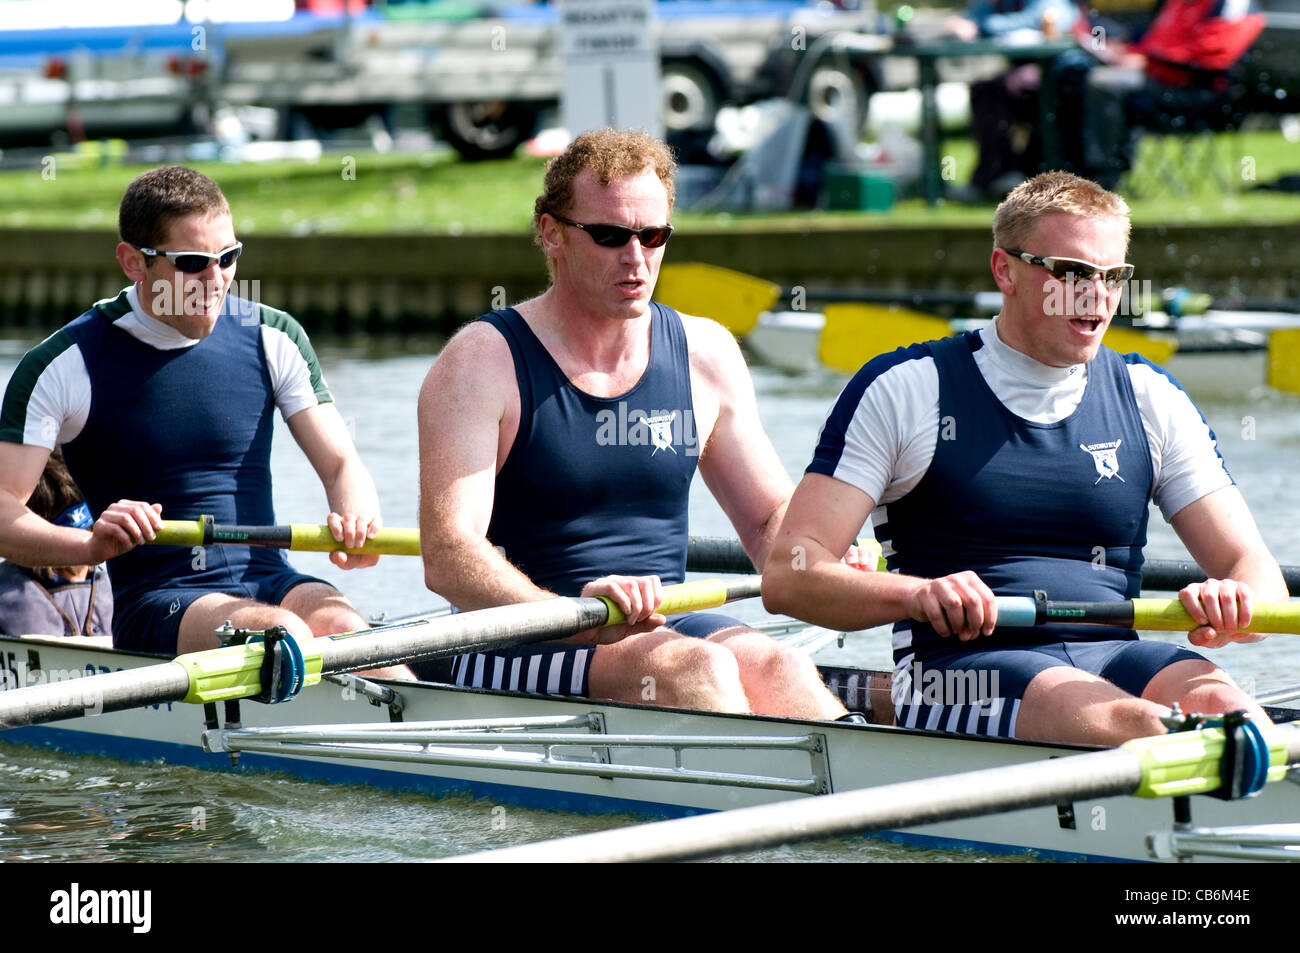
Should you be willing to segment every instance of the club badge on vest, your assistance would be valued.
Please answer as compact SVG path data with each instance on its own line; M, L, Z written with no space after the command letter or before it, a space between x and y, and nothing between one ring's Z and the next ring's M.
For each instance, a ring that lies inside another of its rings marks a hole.
M680 446L687 456L698 456L700 447L691 410L644 410L636 408L629 410L626 402L620 401L617 410L603 409L596 414L596 443L601 446L651 446L651 457L665 450L677 455Z
M1121 438L1113 441L1090 445L1080 444L1080 449L1092 455L1093 461L1099 476L1093 485L1099 484L1101 480L1115 478L1122 482L1126 482L1119 472L1117 452L1122 442Z

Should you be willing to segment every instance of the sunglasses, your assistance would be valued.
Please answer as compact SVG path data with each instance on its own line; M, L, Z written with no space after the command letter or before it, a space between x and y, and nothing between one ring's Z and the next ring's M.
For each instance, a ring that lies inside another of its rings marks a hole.
M1100 274L1105 284L1109 288L1119 288L1131 278L1134 273L1134 265L1124 264L1106 267L1074 259L1059 257L1039 257L1023 251L1003 248L1004 252L1033 265L1041 266L1051 274L1053 278L1062 281L1090 281Z
M578 228L586 232L598 246L615 248L624 246L635 235L642 247L648 249L659 248L667 243L673 231L673 225L651 226L637 229L611 224L585 224L570 220L554 213L549 213L558 221L566 225Z
M136 246L143 255L150 258L163 257L167 258L177 270L187 274L196 274L206 270L214 261L223 270L231 267L242 253L242 243L237 243L215 254L194 251L176 252L163 252L151 248Z

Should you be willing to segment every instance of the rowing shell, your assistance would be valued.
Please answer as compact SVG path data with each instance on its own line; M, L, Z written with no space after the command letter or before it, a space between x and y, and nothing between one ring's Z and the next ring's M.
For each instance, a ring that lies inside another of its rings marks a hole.
M227 770L237 750L239 770L275 769L312 779L442 793L470 793L502 802L588 813L622 811L661 817L727 809L1061 757L1085 749L919 732L886 725L859 725L682 711L504 693L425 683L387 682L400 697L400 707L373 704L350 687L321 682L288 704L239 703L237 712L213 708L224 726L206 731L203 707L172 703L5 731L0 739L75 751ZM1172 801L1129 797L1071 803L874 835L934 849L971 848L991 852L1030 852L1057 859L1148 859L1147 835L1167 836L1172 820ZM69 693L77 692L78 676L156 664L158 658L86 644L88 640L0 637L0 660L10 684L64 679ZM1200 796L1192 798L1192 820L1198 827L1289 822L1300 816L1300 784L1290 780L1268 785L1255 799L1227 802ZM881 677L856 669L823 669L828 685L853 709L888 713L887 692ZM1300 711L1273 711L1277 721L1299 718ZM244 729L230 730L235 717Z

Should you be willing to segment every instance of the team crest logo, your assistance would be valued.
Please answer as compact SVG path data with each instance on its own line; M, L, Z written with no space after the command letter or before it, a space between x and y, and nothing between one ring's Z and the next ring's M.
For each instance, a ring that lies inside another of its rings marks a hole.
M655 448L652 452L652 456L662 449L672 451L675 455L676 451L672 445L673 437L672 424L678 412L674 411L668 414L652 417L645 417L641 420L649 430L652 443Z
M1123 440L1117 440L1108 442L1091 445L1080 444L1080 449L1092 455L1094 464L1099 475L1093 486L1100 483L1102 479L1116 478L1122 482L1126 482L1119 472L1119 466L1117 458L1117 452Z

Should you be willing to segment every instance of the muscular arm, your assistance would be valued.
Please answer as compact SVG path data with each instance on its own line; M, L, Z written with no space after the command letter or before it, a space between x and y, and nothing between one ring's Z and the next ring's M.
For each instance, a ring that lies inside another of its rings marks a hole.
M763 576L762 592L765 608L820 625L851 631L909 618L928 622L942 635L956 634L963 641L991 633L997 620L993 594L974 573L966 572L931 580L887 572L862 572L843 563L840 558L874 508L875 502L860 490L844 482L821 474L806 474L793 497Z
M324 403L303 409L287 419L289 429L321 480L331 510L328 520L336 539L351 547L359 545L381 528L380 506L374 482L361 461L345 424L333 403ZM330 553L331 560L345 569L373 565L379 557L339 553Z
M701 476L737 531L742 544L756 567L763 569L794 488L760 422L751 377L734 338L725 328L705 319L683 316L688 335L697 430L703 445L699 465ZM702 428L712 420L712 427L706 431Z
M1279 567L1262 540L1254 520L1237 487L1228 486L1213 492L1182 508L1169 521L1192 556L1209 577L1208 581L1187 586L1179 595L1192 617L1206 624L1190 633L1189 640L1195 645L1214 648L1236 641L1258 641L1262 636L1237 629L1248 627L1253 602L1287 600L1289 595Z
M537 586L488 541L497 472L505 460L518 428L519 401L513 361L508 346L494 328L473 323L450 341L425 378L418 404L420 479L420 533L426 586L463 611L551 598L558 594ZM582 596L607 595L626 612L630 624L579 633L569 640L609 642L659 626L665 619L654 612L662 598L662 587L657 577L604 576L585 585Z
M503 440L503 427L509 426L506 436L511 442L517 428L518 400L513 363L508 346L496 330L486 325L473 323L450 341L425 378L418 404L421 547L426 586L463 610L549 598L555 595L535 585L488 542L486 535L492 514L496 473L508 450Z

